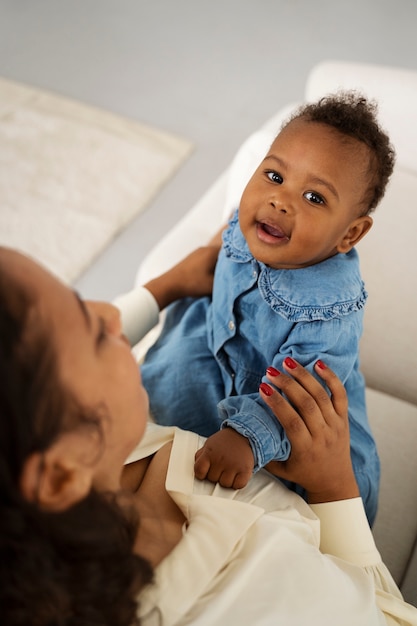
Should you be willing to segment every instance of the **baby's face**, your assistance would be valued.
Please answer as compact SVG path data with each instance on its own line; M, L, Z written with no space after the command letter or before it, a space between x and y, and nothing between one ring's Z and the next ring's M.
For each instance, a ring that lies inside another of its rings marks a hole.
M345 136L326 125L301 119L290 122L275 139L268 153L251 178L242 195L239 212L240 226L253 256L258 260L273 268L294 269L315 264L339 252L346 252L355 244L350 242L351 225L356 223L364 209L363 200L368 182L369 150L365 144ZM370 223L371 218L363 218Z

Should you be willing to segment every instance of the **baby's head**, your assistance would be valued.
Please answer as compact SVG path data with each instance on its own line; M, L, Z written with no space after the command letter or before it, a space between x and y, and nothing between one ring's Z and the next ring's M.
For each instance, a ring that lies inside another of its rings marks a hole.
M369 158L367 175L368 179L368 185L364 195L364 213L369 214L375 209L384 195L388 181L393 171L395 160L395 154L388 137L377 121L377 103L367 100L364 96L353 91L346 91L336 94L321 98L318 102L304 105L294 113L286 125L292 121L298 119L324 124L344 135L365 144L369 150Z
M394 151L385 132L380 127L376 118L376 105L355 92L340 92L299 108L284 125L243 192L239 212L239 223L253 256L260 261L274 268L295 269L315 264L338 253L348 253L368 231L373 223L370 214L382 198L394 165Z

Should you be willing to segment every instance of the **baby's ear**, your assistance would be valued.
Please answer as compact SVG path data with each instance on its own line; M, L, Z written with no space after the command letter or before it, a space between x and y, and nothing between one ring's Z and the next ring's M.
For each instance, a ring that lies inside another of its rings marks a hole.
M338 253L347 253L362 239L372 226L374 220L369 215L365 215L356 219L351 223L337 247Z
M64 435L45 452L36 452L30 455L24 465L20 481L21 491L26 500L37 504L39 508L46 511L57 512L65 510L88 495L92 485L92 470L91 465L82 461L79 455L72 455L70 446L66 440L68 436Z

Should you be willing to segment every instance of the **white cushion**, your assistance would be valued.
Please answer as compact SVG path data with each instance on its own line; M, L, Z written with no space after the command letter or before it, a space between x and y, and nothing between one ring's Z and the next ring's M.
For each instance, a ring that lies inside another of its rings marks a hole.
M338 88L349 89L356 89L378 102L379 119L388 132L397 152L397 163L400 167L417 171L417 72L400 68L382 66L371 64L326 61L317 65L311 72L308 79L305 94L306 100L313 101L330 92L335 92Z
M417 404L417 282L416 278L417 258L416 234L417 228L417 174L398 169L394 174L388 190L381 204L374 213L374 224L371 230L358 245L362 272L369 295L365 310L364 334L361 343L361 365L369 386Z

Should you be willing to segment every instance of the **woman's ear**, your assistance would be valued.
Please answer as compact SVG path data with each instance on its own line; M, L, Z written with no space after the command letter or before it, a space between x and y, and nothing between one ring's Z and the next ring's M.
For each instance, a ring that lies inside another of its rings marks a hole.
M372 226L374 220L369 215L365 215L356 219L351 223L342 239L337 246L337 251L340 253L347 253L362 239Z
M92 485L92 464L87 462L79 448L74 449L74 441L70 442L67 439L77 437L73 432L61 436L59 440L44 452L36 452L29 456L24 465L20 481L21 492L28 501L35 503L43 510L57 512L65 510L88 495ZM77 436L78 445L82 443Z

